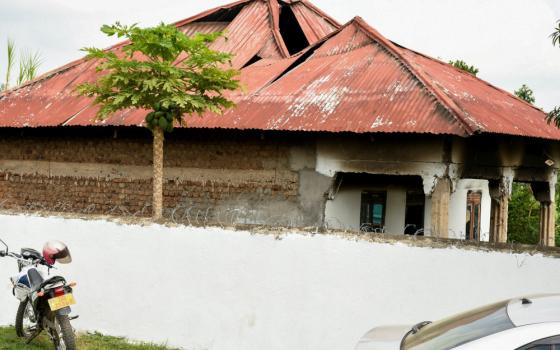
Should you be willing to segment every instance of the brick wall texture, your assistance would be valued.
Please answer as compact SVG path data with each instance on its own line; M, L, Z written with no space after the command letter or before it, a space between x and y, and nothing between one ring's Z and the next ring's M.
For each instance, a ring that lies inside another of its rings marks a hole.
M218 220L216 209L239 208L241 202L247 209L258 207L260 203L276 202L298 204L298 173L290 170L289 159L289 143L277 138L263 139L262 135L249 133L199 131L189 130L175 133L167 137L165 147L165 168L187 168L208 171L207 175L197 178L184 178L166 181L164 185L164 205L167 217L173 215L189 221L197 215L197 220L202 221L202 216L209 222ZM16 168L0 169L0 203L3 208L103 214L150 216L152 191L150 178L137 178L134 173L124 177L103 178L74 176L70 170L68 175L52 175L20 170ZM67 163L73 167L79 167L81 163L111 164L116 168L130 166L151 167L152 158L151 135L142 129L128 130L110 130L106 128L69 130L53 129L32 130L22 133L6 130L0 134L0 161L45 162ZM243 174L274 173L273 178L252 176L250 180L243 179ZM226 177L211 178L216 170L225 170Z

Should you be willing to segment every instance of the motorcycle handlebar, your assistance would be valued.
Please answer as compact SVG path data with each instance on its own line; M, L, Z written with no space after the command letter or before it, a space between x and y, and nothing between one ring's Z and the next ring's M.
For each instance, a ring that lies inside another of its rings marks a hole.
M20 260L28 262L29 262L30 260L33 265L38 264L45 266L51 269L55 269L56 268L52 265L48 264L44 258L36 259L33 260L29 259L25 259L20 255L16 253L10 252L7 253L3 251L0 251L0 257L11 257L17 260Z

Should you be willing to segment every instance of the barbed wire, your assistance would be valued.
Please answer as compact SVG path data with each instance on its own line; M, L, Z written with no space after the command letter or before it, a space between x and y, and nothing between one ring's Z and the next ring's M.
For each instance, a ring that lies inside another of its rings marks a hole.
M184 224L194 226L202 226L217 225L223 227L240 225L273 226L287 228L305 227L307 223L304 216L294 211L281 214L265 214L270 210L266 208L265 201L255 203L249 207L244 205L237 201L233 200L234 205L219 204L210 206L198 205L187 200L172 207L165 207L163 214L165 218L176 224ZM0 200L0 210L7 209L29 213L60 212L65 213L84 214L88 215L93 214L137 218L147 218L151 216L151 203L146 203L139 209L135 211L124 205L120 204L109 206L91 203L86 206L77 206L68 201L58 201L48 205L43 202L35 202L29 201L22 205L16 205L5 200ZM316 229L329 230L358 231L364 234L386 234L386 228L371 224L361 224L358 230L354 227L344 223L338 217L325 217L324 224L318 225ZM410 236L431 236L430 228L421 228L414 231ZM449 229L448 237L459 238L453 229ZM489 233L483 233L484 237ZM464 233L459 231L460 236Z
M187 201L171 207L165 207L163 213L164 218L176 224L183 224L191 226L213 226L228 227L242 225L249 225L267 227L296 228L305 226L304 216L293 211L281 214L266 214L272 210L266 208L265 201L246 207L242 205L232 205L220 204L211 206L196 204ZM0 205L0 210L8 210L32 214L59 213L69 213L79 215L91 215L112 216L132 218L149 218L152 213L152 203L145 203L140 209L134 210L127 206L120 204L109 206L91 203L85 206L81 205L74 205L69 201L58 201L51 203L29 201L22 205L11 203L7 200L1 200Z
M242 205L248 199L231 200L229 205L223 203L210 206L193 203L188 200L171 207L165 207L163 215L166 220L175 224L206 227L210 226L227 227L250 226L256 229L264 228L269 229L311 228L303 215L294 210L279 214L268 214L271 210L267 205L267 201L252 201L252 205L248 206ZM71 201L58 201L51 203L27 201L24 205L17 205L5 199L0 201L0 210L7 210L30 214L41 214L66 213L80 215L91 215L112 216L130 218L149 218L152 213L152 203L145 203L140 209L134 210L122 204L110 206L91 203L85 206L73 205ZM404 232L406 228L403 228L403 232L386 232L385 228L370 224L362 224L358 229L345 223L337 217L330 216L323 219L324 224L312 226L314 232L325 231L338 231L366 235L399 234ZM413 237L426 236L432 236L430 228L420 228L407 236ZM464 238L462 230L459 235L452 229L448 229L448 238ZM484 232L481 237L489 237L489 232ZM456 244L460 244L462 240L457 240ZM518 264L523 267L523 261Z

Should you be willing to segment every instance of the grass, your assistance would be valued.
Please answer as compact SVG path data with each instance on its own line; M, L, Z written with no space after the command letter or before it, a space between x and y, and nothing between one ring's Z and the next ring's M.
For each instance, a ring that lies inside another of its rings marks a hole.
M81 350L103 350L107 349L124 350L172 350L162 345L148 344L144 343L140 344L132 344L128 342L124 338L105 336L98 333L88 333L86 334L79 334L77 340L77 348ZM25 344L22 340L17 337L13 327L4 327L0 329L0 350L52 350L54 347L44 332L29 344Z

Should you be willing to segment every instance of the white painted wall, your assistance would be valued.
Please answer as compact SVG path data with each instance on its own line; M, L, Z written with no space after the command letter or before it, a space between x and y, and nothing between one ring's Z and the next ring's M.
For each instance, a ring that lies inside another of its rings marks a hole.
M465 239L466 213L467 195L469 191L479 191L482 193L481 208L481 241L489 241L490 221L491 199L487 180L466 179L462 179L457 182L455 191L451 194L449 208L449 238Z
M430 227L431 229L431 218L432 202L432 198L429 196L425 196L424 216L424 220L425 236L431 236Z
M515 254L456 249L438 249L413 247L399 243L381 244L332 235L288 234L280 237L210 228L166 227L157 225L135 226L102 221L0 215L1 236L15 248L23 246L40 247L45 240L54 238L68 242L75 262L60 267L60 272L79 282L75 292L78 303L75 309L81 316L74 324L79 328L127 336L133 339L163 342L189 349L244 350L299 350L352 349L359 338L372 327L387 324L407 324L434 319L482 304L519 295L560 291L560 259L527 254ZM16 271L15 262L0 259L0 324L12 324L17 304L10 291L8 277Z
M392 186L388 188L378 188L374 187L368 188L341 188L337 193L334 199L327 201L325 209L325 220L329 228L337 229L360 230L361 197L362 191L375 190L382 190L387 192L386 203L386 213L385 220L386 232L390 234L400 234L404 233L406 204L406 190L403 188Z
M361 197L362 189L358 188L341 188L335 195L334 199L326 201L325 212L325 222L329 228L337 229L360 230Z

